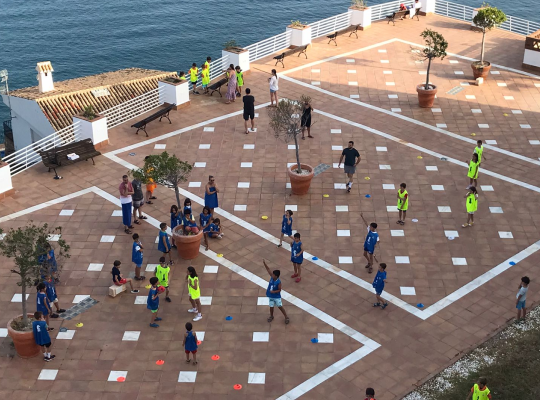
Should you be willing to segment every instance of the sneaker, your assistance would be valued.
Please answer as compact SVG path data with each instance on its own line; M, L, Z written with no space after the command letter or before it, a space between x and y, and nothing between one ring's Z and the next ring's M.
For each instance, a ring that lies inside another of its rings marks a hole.
M168 302L172 302L171 301L170 297L166 297L166 301Z
M373 307L380 307L381 305L381 304L377 302L378 303L373 303Z
M63 313L67 311L64 309L60 309L56 311L58 311L58 313Z
M131 290L131 292L132 294L139 293L139 290L135 289L133 290Z
M198 315L192 320L196 322L197 321L201 320L203 318L202 315Z
M53 360L47 357L45 357L42 359L46 362L49 362Z
M160 317L156 317L154 321L160 321L163 319Z
M59 318L59 315L55 313L53 313L49 316L52 318Z
M296 274L291 275L291 278L295 278L299 275L295 273Z
M385 309L388 305L388 303L383 303L385 304L381 305L381 309Z
M193 313L195 313L199 311L195 308L190 308L192 309L188 309L188 312Z
M49 357L51 361L53 359L57 356L54 355L52 355Z
M155 323L151 323L150 325L149 323L150 327L156 328L160 326L159 325Z
M350 193L351 189L350 185L347 189L347 192Z

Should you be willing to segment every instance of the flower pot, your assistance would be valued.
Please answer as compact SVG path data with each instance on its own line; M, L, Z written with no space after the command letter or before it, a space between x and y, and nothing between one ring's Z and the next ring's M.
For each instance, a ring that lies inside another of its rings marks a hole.
M300 175L296 173L297 163L288 168L288 174L291 184L292 194L299 195L304 195L308 193L310 185L314 175L313 168L309 165L300 163L302 170L307 170L310 172L305 175Z
M194 235L190 235L186 236L182 234L182 226L176 226L173 230L173 236L175 243L177 247L177 251L180 258L184 259L189 260L193 259L197 257L199 253L200 244L203 237L203 233L201 229L198 234Z
M416 90L418 94L419 106L423 108L431 108L433 105L435 97L437 90L436 86L432 84L428 85L432 88L427 90L425 88L425 84L417 85Z
M41 351L40 347L36 344L32 330L28 331L18 331L13 329L11 325L13 321L19 318L22 318L22 315L19 316L12 319L8 322L7 326L8 334L12 339L16 350L18 355L22 358L31 358L37 356ZM27 314L29 318L33 318L33 314Z
M485 66L481 67L479 61L478 61L471 63L471 67L473 71L474 79L481 77L485 79L486 79L489 74L489 72L491 68L491 64L488 62L484 62Z

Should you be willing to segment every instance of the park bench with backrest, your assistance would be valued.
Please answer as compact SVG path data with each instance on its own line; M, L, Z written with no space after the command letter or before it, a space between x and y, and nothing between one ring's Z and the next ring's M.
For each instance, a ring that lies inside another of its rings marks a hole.
M327 36L329 40L328 44L333 41L337 47L337 40L338 35L342 35L348 33L349 33L349 38L352 34L356 34L355 35L358 40L358 36L357 31L361 29L361 25L359 24L357 25L352 25L344 29L337 31L336 32L332 34Z
M298 57L302 54L304 54L306 59L307 59L307 49L309 45L306 45L302 46L298 46L281 53L281 54L272 58L276 60L275 67L279 63L281 63L284 69L284 63L283 61L285 57L298 53Z
M56 168L69 165L84 160L92 159L94 166L95 164L93 157L97 156L102 154L95 149L91 139L84 139L79 141L78 141L44 151L40 151L39 153L45 166L49 168L49 173L52 168L55 173L55 179L60 179L56 171ZM73 153L77 154L79 157L74 160L69 160L68 155Z
M220 91L222 86L226 85L228 83L228 79L227 78L223 78L208 86L208 88L211 92L210 93L211 97L216 90L219 94L221 98L222 96L221 91Z
M146 130L146 125L151 122L159 118L159 122L164 117L168 119L170 124L172 123L168 115L175 105L169 105L153 114L136 123L131 126L137 128L136 135L141 130L143 130L148 138L148 134Z

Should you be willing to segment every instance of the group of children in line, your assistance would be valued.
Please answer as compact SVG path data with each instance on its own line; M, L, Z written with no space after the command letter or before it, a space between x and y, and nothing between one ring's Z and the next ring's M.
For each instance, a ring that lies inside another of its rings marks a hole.
M201 84L204 94L209 94L209 90L208 86L210 83L210 64L212 60L211 57L207 57L206 61L202 64L200 70L195 62L194 62L188 72L192 89L193 94L198 95L202 94L197 90L197 85L199 78L199 71L201 78ZM231 63L229 68L235 71L237 79L237 97L241 96L242 92L242 88L244 84L243 72L240 66L235 66ZM187 80L185 71L180 71L179 76L179 80ZM229 72L227 71L227 78L229 78Z

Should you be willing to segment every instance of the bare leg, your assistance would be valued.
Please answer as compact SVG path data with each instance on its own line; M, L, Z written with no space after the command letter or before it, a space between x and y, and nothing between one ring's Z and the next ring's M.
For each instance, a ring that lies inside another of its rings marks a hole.
M307 127L308 136L309 138L313 138L313 137L310 132L310 127Z
M189 298L190 302L192 306L192 309L197 309L197 305L195 301L190 297Z
M197 358L196 353L192 353L193 357L193 363L194 365L197 364Z
M245 129L245 133L247 134L249 133L248 128L247 126L248 122L246 119L244 122Z
M128 282L131 288L131 290L134 290L132 283L132 280L128 278L127 280L127 284Z
M278 307L285 317L285 318L289 318L288 317L284 308L285 307ZM273 311L273 307L271 310Z
M283 236L284 238L284 234L282 231L280 238L280 242L278 247L282 246Z
M253 132L255 130L254 123L254 119L251 119L251 128Z
M209 248L208 237L208 233L205 232L203 235L205 246L205 250L208 250Z
M191 354L186 352L186 362L191 362L190 358L189 357L190 355Z
M201 316L202 314L202 308L200 300L200 298L199 298L195 300L196 306L198 307L196 307L198 311L198 316Z
M274 314L274 307L270 307L270 316L273 320Z
M278 94L277 90L274 94L276 103L276 107L277 106L279 102L278 99Z

